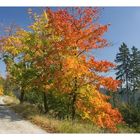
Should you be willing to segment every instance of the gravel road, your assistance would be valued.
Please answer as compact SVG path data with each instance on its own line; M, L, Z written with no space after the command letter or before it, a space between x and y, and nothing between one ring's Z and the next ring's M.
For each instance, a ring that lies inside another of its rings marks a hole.
M34 125L28 121L25 120L18 115L14 112L4 105L3 99L4 98L0 97L0 134L44 134L47 132L43 130L35 125Z

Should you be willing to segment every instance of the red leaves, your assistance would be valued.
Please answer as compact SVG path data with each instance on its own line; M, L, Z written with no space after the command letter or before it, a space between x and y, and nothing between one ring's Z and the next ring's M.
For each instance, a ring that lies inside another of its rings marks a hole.
M90 57L92 58L88 61L88 66L91 70L101 72L107 72L112 68L116 66L112 63L104 60L105 61L100 60L102 61L95 61L94 57Z
M94 22L99 16L99 10L95 8L83 8L78 7L74 8L65 8L61 9L60 7L57 11L50 10L49 8L46 12L48 16L49 20L49 26L46 28L53 27L54 31L54 33L62 37L62 39L58 44L61 46L65 47L69 47L69 46L73 47L75 46L79 48L79 50L83 50L86 49L86 51L90 50L94 48L102 48L108 45L107 40L106 40L102 38L103 34L107 31L108 27L108 25L103 25L103 26L97 23L98 22L94 23Z
M120 81L116 80L115 80L111 77L101 77L101 85L102 85L109 90L116 91L117 89L120 85Z

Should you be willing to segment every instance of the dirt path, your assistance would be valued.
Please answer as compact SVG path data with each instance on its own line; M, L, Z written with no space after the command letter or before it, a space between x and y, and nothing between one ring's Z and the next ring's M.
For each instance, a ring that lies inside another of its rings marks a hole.
M28 134L26 133L31 134L45 134L46 132L40 128L35 125L34 125L28 121L25 120L19 116L14 112L8 108L9 107L4 106L4 104L1 97L0 98L0 134L4 133L8 133L12 134L10 133L19 134L17 133L22 134L20 133Z

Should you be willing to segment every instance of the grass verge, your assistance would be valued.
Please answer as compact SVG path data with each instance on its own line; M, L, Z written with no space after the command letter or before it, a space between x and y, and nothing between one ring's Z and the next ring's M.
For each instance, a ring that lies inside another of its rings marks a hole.
M103 130L99 128L98 127L88 123L84 123L83 121L76 120L73 122L70 120L59 120L46 115L40 114L38 109L33 105L27 104L29 103L26 103L22 104L10 105L9 108L13 109L13 110L24 118L31 121L33 123L39 126L48 132L53 133L103 133Z

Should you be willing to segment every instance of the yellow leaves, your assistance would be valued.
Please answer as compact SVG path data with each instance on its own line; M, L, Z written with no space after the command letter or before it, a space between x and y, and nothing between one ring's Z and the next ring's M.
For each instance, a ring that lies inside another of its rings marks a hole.
M8 52L12 54L14 56L18 55L19 51L18 49L13 46L5 46L3 50L6 52Z
M90 117L88 112L84 112L83 115L83 117L81 118L85 119L89 119Z
M27 61L31 60L31 56L29 54L25 54L24 60Z
M83 87L79 90L79 98L85 99L83 100L78 100L78 104L77 105L79 111L80 109L82 113L82 117L91 121L99 126L103 128L107 128L114 132L116 131L116 125L122 122L122 117L118 110L112 108L111 104L107 102L107 98L108 99L106 95L102 95L96 88L96 87L92 85L88 85Z
M28 35L23 31L25 30L21 31L23 30L20 30L16 32L15 36L10 36L6 38L5 38L4 42L3 49L4 52L8 52L10 54L15 57L21 53L23 53L23 52L28 50L29 48L28 47L23 45L22 38L24 38L24 35Z
M71 57L65 57L67 58L63 61L65 61L64 64L65 68L71 69L75 68L76 65L77 67L77 60L75 58Z
M43 51L41 48L41 46L37 46L34 54L34 57L43 57L44 52Z
M29 46L25 45L26 46L21 46L20 48L20 52L26 52L30 50Z
M53 87L53 83L46 85L45 86L45 90L47 91Z
M1 86L0 84L0 96L2 96L4 91L3 88L2 84Z
M35 21L30 27L34 32L39 32L40 30L44 30L44 33L46 31L46 27L48 27L48 22L49 20L46 12L44 10L42 15L40 15L34 14L33 17Z
M74 57L69 56L65 58L63 64L64 67L63 68L66 74L67 72L68 76L70 73L72 77L76 76L77 77L81 77L81 76L86 74L89 73L89 72L85 64L80 60L73 56Z
M61 37L56 35L51 36L52 38L51 39L56 42L61 41Z
M37 22L32 25L29 27L33 30L38 30L38 23Z
M29 31L28 33L27 31L23 29L19 29L18 31L17 29L16 36L18 39L24 38L28 38L29 36L28 35Z
M35 57L36 55L37 57L42 55L42 52L40 51L36 51L35 53Z
M46 12L47 11L43 11L44 16L46 20L48 20L48 16Z

